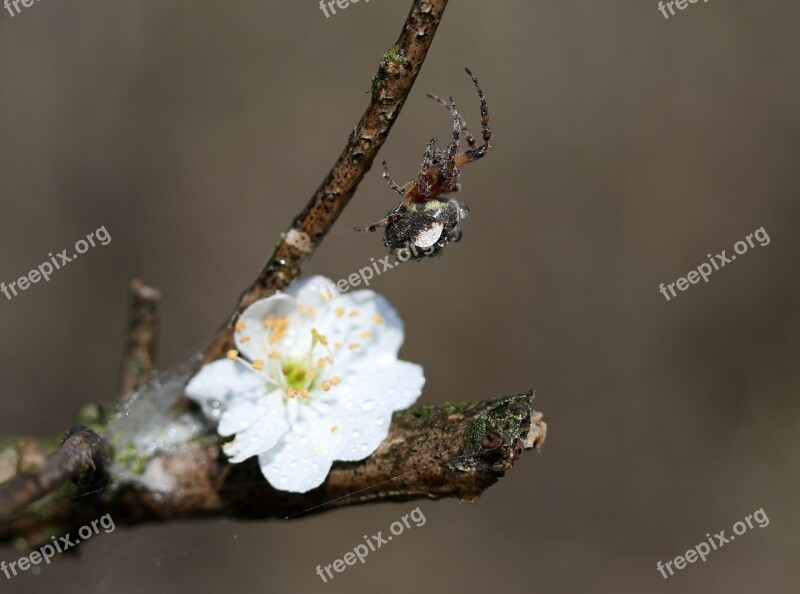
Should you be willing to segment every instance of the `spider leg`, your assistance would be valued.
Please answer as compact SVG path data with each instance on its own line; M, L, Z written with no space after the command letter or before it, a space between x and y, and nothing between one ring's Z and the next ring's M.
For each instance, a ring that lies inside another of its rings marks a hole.
M467 67L465 70L471 78L477 90L480 101L481 127L482 135L484 143L481 147L472 148L463 154L456 157L456 165L460 166L466 163L472 162L482 158L489 149L491 145L491 129L489 125L489 110L481 87L476 76Z
M406 188L400 187L390 175L389 175L386 161L383 161L383 177L387 182L392 190L396 192L401 195L405 195Z
M450 97L450 109L453 120L453 136L450 144L448 148L447 159L444 175L446 179L452 179L456 171L456 164L455 160L461 136L460 117L459 113L457 110L453 97Z
M402 218L402 213L397 212L393 212L388 215L382 219L366 227L355 227L355 230L361 232L373 232L379 229L382 229L386 227L390 224Z
M469 130L465 120L461 114L459 114L459 123L462 134L470 148L477 148L477 143L474 137ZM450 105L443 99L436 95L428 93L427 96L435 101L450 111Z
M425 151L421 168L416 186L420 196L427 196L429 193L429 186L428 177L432 166L435 153L435 147L436 139L432 138L428 144Z

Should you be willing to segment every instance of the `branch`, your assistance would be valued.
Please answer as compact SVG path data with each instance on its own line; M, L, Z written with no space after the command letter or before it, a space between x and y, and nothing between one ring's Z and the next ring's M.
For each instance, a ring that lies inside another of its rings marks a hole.
M156 289L144 285L138 278L131 282L130 289L130 306L125 353L123 358L120 376L120 395L123 402L127 400L151 378L155 365L158 341L159 327L158 307L160 300L160 292Z
M373 162L389 133L416 80L441 20L448 0L414 0L401 34L394 47L383 56L378 72L373 80L373 90L370 104L352 133L342 153L308 204L282 235L271 257L255 281L243 293L229 320L204 352L203 364L217 359L233 346L232 327L239 315L252 303L287 288L300 274L304 266L350 200L359 184L371 167Z
M31 513L0 524L0 542L37 534L42 536L73 530L103 514L110 513L117 524L129 525L168 520L216 517L231 517L247 519L288 518L319 512L335 507L383 501L401 501L424 497L434 499L453 496L472 503L517 461L524 450L542 446L547 429L541 414L532 409L533 392L476 403L449 404L438 407L421 406L395 413L388 437L368 459L352 463L336 463L323 485L307 493L291 493L275 490L263 479L255 458L238 465L230 465L218 444L206 445L196 442L151 460L144 470L139 483L116 486L88 496L53 501Z
M95 468L93 459L102 441L94 431L82 426L71 429L66 435L58 450L45 459L42 464L29 464L31 457L39 457L35 453L31 454L29 445L27 454L23 451L19 452L18 472L16 478L0 491L0 520L8 519L31 503L58 489L68 481L74 478L82 483Z

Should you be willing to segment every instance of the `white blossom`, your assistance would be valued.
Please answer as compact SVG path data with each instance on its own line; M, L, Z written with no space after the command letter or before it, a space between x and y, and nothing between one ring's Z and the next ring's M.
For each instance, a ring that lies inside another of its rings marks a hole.
M205 365L186 387L186 394L201 405L205 414L218 421L218 434L235 437L222 447L235 464L256 455L263 475L277 489L301 493L322 485L334 461L357 461L368 457L387 436L393 412L410 406L419 396L425 381L421 366L397 359L404 336L402 322L390 304L371 289L342 294L330 292L331 281L319 275L294 284L287 293L280 293L252 304L241 316L235 327L236 350L229 351L227 358Z

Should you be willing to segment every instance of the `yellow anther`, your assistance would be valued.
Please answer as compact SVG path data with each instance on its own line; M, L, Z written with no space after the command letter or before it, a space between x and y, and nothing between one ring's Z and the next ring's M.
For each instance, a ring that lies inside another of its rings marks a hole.
M312 380L316 377L316 371L312 369L310 369L305 372L305 378Z
M285 390L286 395L291 398L292 398L296 397L297 393L293 388L289 387L288 386Z
M235 330L239 332L243 331L246 327L246 325L243 321L239 320L235 325Z
M311 332L313 341L316 341L320 343L325 346L329 345L328 344L328 338L324 335L320 334L316 328L312 328Z
M326 356L325 359L326 360L328 364L333 364L333 360L331 356Z
M286 333L285 328L277 331L270 334L269 337L269 344L273 344L279 341L285 337Z
M300 392L299 392L301 397L306 398L308 397L309 393L307 389L305 388L301 388Z
M264 368L265 362L261 359L255 359L252 364L253 370L254 368L257 372Z
M246 343L250 341L250 336L244 336L239 339L241 343Z
M325 391L329 391L330 389L330 385L328 381L322 381L321 384L322 389Z
M321 295L324 301L328 302L332 300L334 298L333 297L329 291L322 291Z
M317 366L320 370L321 369L326 365L326 359L324 358L320 358L317 362Z
M365 331L361 333L361 337L365 339L368 339L372 337L373 336L371 332L367 331Z
M338 376L334 376L330 381L331 385L335 386L340 384L341 382L341 378Z
M226 355L228 359L233 361L237 360L239 354L237 350L233 349L232 349L228 351Z
M376 314L375 313L372 317L372 320L377 324L382 324L383 322L383 320L380 315Z
M350 350L354 350L358 349L360 345L357 343L351 343L347 346Z
M354 310L352 310L348 315L348 317L352 317L350 318L356 317L359 315L358 311Z
M282 357L280 355L277 351L273 351L269 353L269 358L274 360L278 360Z
M338 307L333 311L335 311L335 315L338 317L342 317L344 315L345 311L342 307Z
M338 426L334 426L336 425L332 426L330 430L332 434L338 431Z
M288 316L281 316L279 317L268 317L264 319L264 326L271 329L278 331L285 330L288 326Z
M338 341L334 343L334 348L337 349L341 348L342 344L342 343Z

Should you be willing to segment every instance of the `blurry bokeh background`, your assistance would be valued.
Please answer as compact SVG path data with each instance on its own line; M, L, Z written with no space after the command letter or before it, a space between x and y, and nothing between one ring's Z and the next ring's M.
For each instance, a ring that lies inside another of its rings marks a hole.
M453 94L475 130L479 104L463 66L478 73L490 104L495 146L484 160L463 170L461 199L472 207L463 241L435 261L409 263L375 278L373 285L397 307L407 323L403 358L424 364L428 380L421 401L477 400L533 388L551 431L541 454L530 453L474 506L451 500L355 507L286 523L199 522L126 529L96 536L80 555L0 584L0 592L335 592L795 592L800 576L799 338L800 90L798 67L800 5L787 0L699 2L665 21L654 2L494 1L451 2L418 82L381 154L400 183L415 176L429 137L448 138L450 118L423 93ZM104 224L113 238L10 301L0 295L0 434L48 434L62 432L84 402L112 400L122 351L128 281L137 275L163 291L161 368L181 363L206 341L260 268L275 240L321 181L367 104L370 81L381 55L396 39L410 2L382 0L355 4L326 19L316 2L39 1L16 17L0 13L0 280L10 282ZM380 218L396 199L374 168L307 270L338 280L384 254L379 237L350 230ZM418 505L428 520L324 585L315 572ZM665 581L655 568L762 507L770 521ZM764 225L770 239L668 303L657 290ZM20 554L2 548L0 558L11 561Z

